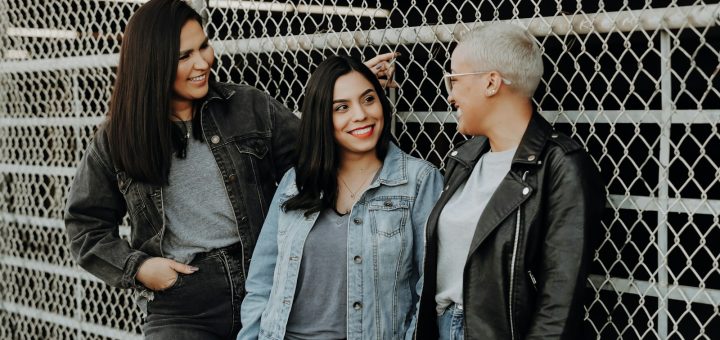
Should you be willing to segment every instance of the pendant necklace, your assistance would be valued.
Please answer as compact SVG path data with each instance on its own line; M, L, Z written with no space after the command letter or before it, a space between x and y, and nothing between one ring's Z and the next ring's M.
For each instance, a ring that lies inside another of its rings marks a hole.
M365 185L367 181L371 176L366 177L358 188L357 191L353 191L344 180L341 176L338 175L338 177L343 184L349 192L350 193L350 197L354 200L356 198L357 194ZM374 171L372 174L374 175Z

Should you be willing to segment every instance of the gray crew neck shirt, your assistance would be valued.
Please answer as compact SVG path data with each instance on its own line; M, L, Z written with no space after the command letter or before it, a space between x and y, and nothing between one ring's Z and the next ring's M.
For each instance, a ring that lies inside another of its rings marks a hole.
M340 215L331 208L322 211L306 239L301 260L294 300L287 324L285 338L291 340L320 339L345 339L347 335L346 327L347 285L347 233L349 214Z
M487 204L499 185L510 169L513 157L517 148L498 152L488 152L481 156L466 182L460 186L450 199L440 214L438 222L438 239L437 288L435 298L438 315L453 303L462 305L463 271L478 221Z
M232 245L240 241L240 236L237 227L233 210L219 169L208 144L192 138L192 121L176 122L190 137L189 136L185 159L173 156L169 176L169 184L163 188L163 200L166 222L166 228L161 245L165 257L184 263L190 263L196 254Z

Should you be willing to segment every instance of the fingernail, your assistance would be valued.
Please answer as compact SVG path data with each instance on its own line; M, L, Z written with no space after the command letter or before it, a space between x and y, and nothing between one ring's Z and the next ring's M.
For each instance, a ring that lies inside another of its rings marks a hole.
M200 269L197 267L192 266L189 268L193 271L196 271Z

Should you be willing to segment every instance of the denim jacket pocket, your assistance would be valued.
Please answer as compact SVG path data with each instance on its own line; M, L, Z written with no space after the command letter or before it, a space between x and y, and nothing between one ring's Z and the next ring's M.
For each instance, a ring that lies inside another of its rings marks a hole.
M372 219L373 231L382 236L387 237L393 237L399 234L406 224L409 216L409 211L410 203L408 198L402 197L377 197L369 202L368 209Z
M268 143L267 139L259 136L248 137L234 138L234 143L236 146L239 153L251 155L258 159L263 159L268 152Z
M233 137L226 147L232 157L232 161L237 171L238 180L236 184L243 185L255 185L253 191L247 192L248 188L243 188L243 193L254 200L256 196L260 200L258 203L265 201L264 197L270 197L273 195L264 188L266 183L274 184L266 179L272 177L272 170L269 154L269 140L260 135L252 134L248 136ZM265 210L264 206L253 206L245 207L250 210L258 209Z
M144 207L143 201L139 196L135 187L137 185L125 172L121 171L116 174L117 180L118 189L122 194L126 202L127 206L128 213L131 217L135 217L141 212Z
M138 245L159 232L159 227L152 220L148 205L152 203L143 198L146 192L148 186L142 183L135 181L124 172L121 171L116 174L118 187L124 198L127 206L128 214L130 218L131 232L131 239L134 246Z

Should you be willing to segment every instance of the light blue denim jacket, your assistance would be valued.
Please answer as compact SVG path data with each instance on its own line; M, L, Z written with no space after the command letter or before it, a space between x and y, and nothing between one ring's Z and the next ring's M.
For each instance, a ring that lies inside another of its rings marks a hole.
M426 220L442 188L442 175L431 164L408 155L391 143L381 171L351 210L349 218L347 247L347 339L402 339L413 335L417 304L420 291L424 252L424 232ZM274 197L254 251L246 284L247 293L241 308L242 329L237 339L283 339L294 297L306 237L318 218L318 212L305 218L302 211L282 211L281 204L296 194L295 172L292 168L284 176Z

